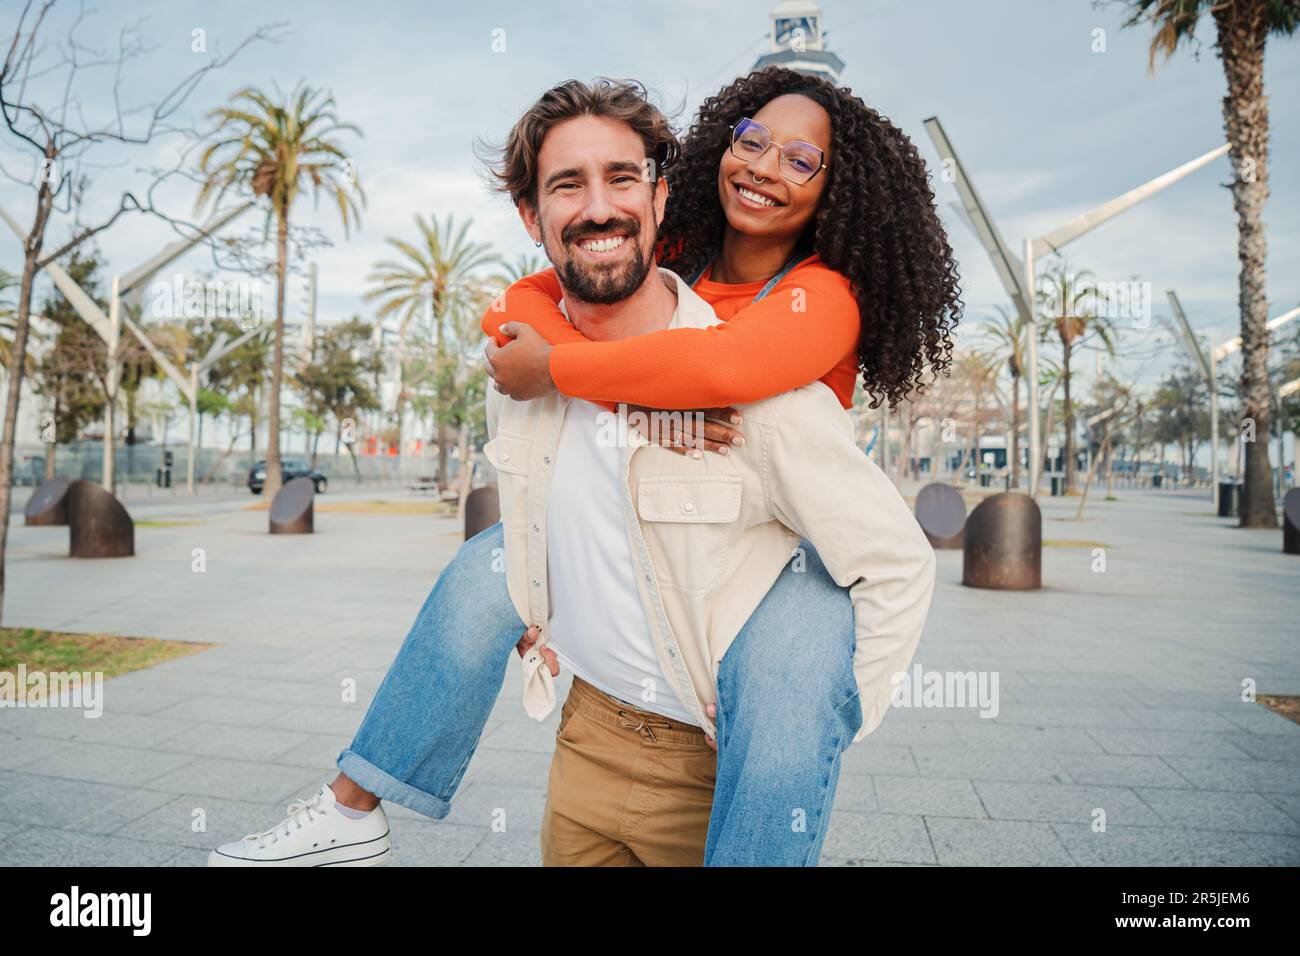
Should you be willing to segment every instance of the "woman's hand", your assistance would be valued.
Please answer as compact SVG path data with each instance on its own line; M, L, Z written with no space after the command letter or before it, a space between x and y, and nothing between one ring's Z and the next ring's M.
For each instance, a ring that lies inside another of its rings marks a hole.
M550 374L549 363L552 346L528 324L508 321L499 327L501 332L511 337L512 341L500 348L491 339L486 347L487 372L496 383L497 390L516 400L525 401L543 397L556 389Z
M744 444L743 435L737 427L743 420L736 408L728 407L693 410L663 410L647 408L643 406L628 406L628 422L649 440L687 457L702 458L702 449L725 455L733 448Z
M528 651L535 643L539 635L539 630L535 625L527 629L517 645L517 651L522 659ZM543 646L539 651L552 676L558 676L559 672L558 656L547 646Z

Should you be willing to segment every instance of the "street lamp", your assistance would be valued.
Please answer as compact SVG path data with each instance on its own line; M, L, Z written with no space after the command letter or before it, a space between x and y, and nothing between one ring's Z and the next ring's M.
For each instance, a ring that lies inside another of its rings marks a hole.
M947 167L951 169L966 218L988 254L1002 283L1026 325L1028 335L1027 376L1028 380L1029 484L1031 496L1036 492L1041 462L1041 435L1039 429L1039 408L1035 258L1054 252L1105 222L1171 185L1228 152L1226 143L1209 152L1115 198L1039 237L1029 237L1023 240L1023 262L1017 262L1004 241L961 164L937 117L930 117L923 122Z
M1203 352L1174 291L1168 290L1167 295L1183 336L1185 348L1200 367L1206 379L1210 396L1211 440L1211 475L1212 501L1214 509L1218 510L1220 476L1218 459L1219 431L1217 368L1218 363L1241 348L1242 336L1235 336L1210 350L1208 358ZM1300 306L1266 322L1266 330L1271 332L1300 317ZM1279 449L1279 470L1281 465L1281 453Z
M191 379L181 374L122 309L124 298L139 302L142 289L156 274L208 237L254 206L249 201L213 217L192 237L169 244L156 255L125 276L112 276L110 306L108 316L57 262L48 263L44 268L56 286L77 312L105 342L107 350L107 375L104 429L102 486L111 493L115 493L115 451L114 447L115 409L120 372L117 351L123 325L136 336L156 362L193 404L195 399L189 392ZM24 234L20 225L1 207L0 216L22 241ZM191 440L191 474L194 451L193 434Z
M219 332L214 342L203 358L190 364L190 374L187 388L181 389L188 399L189 405L189 452L187 458L187 473L186 488L188 494L194 494L195 462L198 450L196 438L197 430L197 401L199 390L199 376L214 364L264 330L259 324L227 344L227 335L223 332Z

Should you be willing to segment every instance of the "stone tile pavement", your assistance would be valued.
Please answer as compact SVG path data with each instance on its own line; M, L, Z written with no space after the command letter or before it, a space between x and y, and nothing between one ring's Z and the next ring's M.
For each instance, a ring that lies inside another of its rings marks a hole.
M1280 554L1280 532L1246 532L1214 517L1202 495L1124 491L1113 502L1091 501L1084 521L1072 521L1076 500L1044 499L1044 590L1027 594L961 588L961 552L940 552L935 604L916 661L926 671L997 674L997 717L958 707L896 707L876 733L847 752L822 859L824 865L1300 865L1300 726L1241 698L1244 680L1263 693L1300 694L1300 559ZM0 709L0 865L202 865L212 845L276 823L286 805L327 781L437 573L459 544L456 526L446 518L320 513L314 537L267 536L264 513L241 510L239 501L192 508L183 501L136 504L136 516L194 523L138 528L135 559L88 562L66 558L66 529L12 527L5 624L215 642L212 650L109 680L101 719L67 709ZM513 667L448 818L438 823L390 804L396 865L531 865L539 862L538 830L558 711L539 724L523 716ZM345 678L355 678L359 699L345 704L340 689ZM195 548L203 548L207 571L193 572ZM504 833L490 827L500 808L507 814Z

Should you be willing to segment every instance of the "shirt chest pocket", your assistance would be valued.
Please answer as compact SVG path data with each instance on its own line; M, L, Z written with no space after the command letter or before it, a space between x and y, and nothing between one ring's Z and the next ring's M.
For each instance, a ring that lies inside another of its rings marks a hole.
M643 476L638 483L637 508L645 538L660 586L694 594L706 593L717 585L722 575L729 548L739 532L742 490L742 477L733 475Z
M502 525L506 528L518 528L525 525L528 487L527 472L531 451L532 439L503 433L499 433L496 437L484 445L483 452L498 471L498 487Z

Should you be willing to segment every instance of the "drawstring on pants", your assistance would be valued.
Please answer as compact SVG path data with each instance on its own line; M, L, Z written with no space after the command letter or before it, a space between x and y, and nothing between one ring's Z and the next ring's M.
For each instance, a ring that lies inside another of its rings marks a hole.
M626 711L619 709L618 714L620 721L620 725L635 732L639 732L652 742L658 742L652 729L656 726L665 729L671 728L671 724L666 722L648 721L639 715L630 714Z

